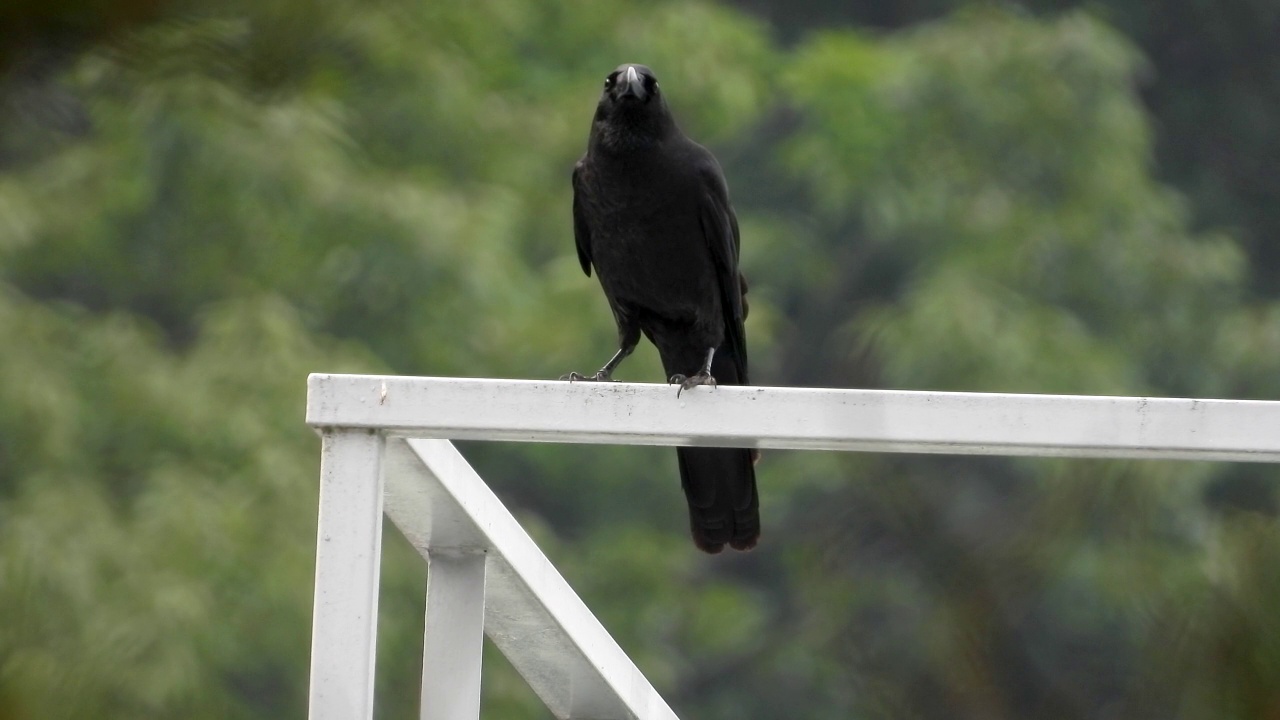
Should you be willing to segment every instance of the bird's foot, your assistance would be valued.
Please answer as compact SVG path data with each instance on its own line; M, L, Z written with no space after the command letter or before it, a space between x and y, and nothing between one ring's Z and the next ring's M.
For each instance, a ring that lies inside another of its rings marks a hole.
M574 381L599 382L613 382L611 374L601 370L593 375L588 376L575 372L571 372L561 376L559 379L562 381L576 382Z
M687 376L680 374L673 375L669 380L669 384L679 384L680 387L677 392L677 398L684 391L700 385L708 385L714 388L717 384L715 379L708 371L704 370L692 376Z

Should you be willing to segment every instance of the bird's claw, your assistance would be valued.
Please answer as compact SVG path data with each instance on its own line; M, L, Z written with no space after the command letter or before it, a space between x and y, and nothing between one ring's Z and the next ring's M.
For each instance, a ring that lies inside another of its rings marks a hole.
M594 382L613 382L611 375L601 370L591 376L587 376L576 372L571 372L561 376L559 379L563 381L573 382L577 381Z
M686 376L682 374L675 374L668 380L669 384L679 384L680 387L677 392L678 399L683 391L701 385L707 385L712 387L716 387L717 383L714 377L708 372L702 371L692 376Z

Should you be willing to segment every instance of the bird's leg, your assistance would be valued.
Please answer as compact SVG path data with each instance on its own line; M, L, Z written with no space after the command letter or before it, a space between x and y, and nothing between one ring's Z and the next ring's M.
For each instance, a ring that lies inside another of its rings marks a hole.
M561 380L576 381L594 381L605 382L612 381L612 373L620 363L624 359L634 350L634 346L628 347L624 346L618 350L612 358L596 373L592 376L586 376L576 372L571 372L561 377Z
M640 334L637 327L633 332L628 328L620 331L620 347L613 357L596 373L592 376L586 376L576 372L571 372L565 375L561 376L560 380L575 381L596 381L603 382L612 381L612 373L621 362L633 352L638 343Z
M708 350L704 364L695 375L687 377L681 374L673 375L669 380L670 384L679 383L680 387L677 392L678 398L682 391L700 385L708 385L715 387L717 383L715 379L711 374L711 366L715 351L715 347Z

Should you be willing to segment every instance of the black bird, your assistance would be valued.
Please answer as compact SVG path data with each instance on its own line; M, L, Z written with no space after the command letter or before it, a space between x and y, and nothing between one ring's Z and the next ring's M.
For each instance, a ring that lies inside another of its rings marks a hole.
M621 361L634 351L642 332L657 348L670 383L680 383L678 393L702 385L749 383L744 324L746 283L739 271L739 231L721 168L712 154L680 131L651 70L644 65L624 64L608 75L593 120L587 151L573 170L575 240L582 268L589 277L594 267L618 326L619 350L593 377L571 373L563 379L607 381ZM694 544L708 553L720 552L726 544L743 551L755 546L760 528L754 464L759 452L745 449L678 447L680 478L688 500Z

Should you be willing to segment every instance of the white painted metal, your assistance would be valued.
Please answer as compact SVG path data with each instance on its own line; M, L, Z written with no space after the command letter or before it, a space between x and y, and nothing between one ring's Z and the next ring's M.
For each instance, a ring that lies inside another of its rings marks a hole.
M559 719L675 720L675 715L449 441L408 437L634 444L754 446L772 448L1280 462L1280 402L1157 398L949 393L745 387L696 388L677 399L673 387L661 385L366 376L316 374L309 378L307 422L324 434L311 681L312 720L371 719L382 508L429 564L422 717L428 720L473 720L479 716L480 626Z
M694 388L677 399L673 386L646 384L468 379L314 374L310 377L307 420L310 425L370 427L408 436L525 441L673 445L717 445L836 450L1280 462L1280 402L1127 397L955 393L755 387Z
M434 564L441 554L463 553L488 557L484 583L484 630L557 718L591 718L595 720L676 720L676 716L531 539L450 442L443 440L391 439L387 448L386 513L417 550ZM434 643L429 626L427 644ZM424 677L424 687L434 681Z
M373 689L383 507L382 459L386 442L381 434L365 429L326 430L323 435L310 684L310 720L369 720L373 713Z
M476 552L459 553L443 550L430 552L427 558L428 575L422 677L421 710L421 720L479 720L485 601L485 554Z

